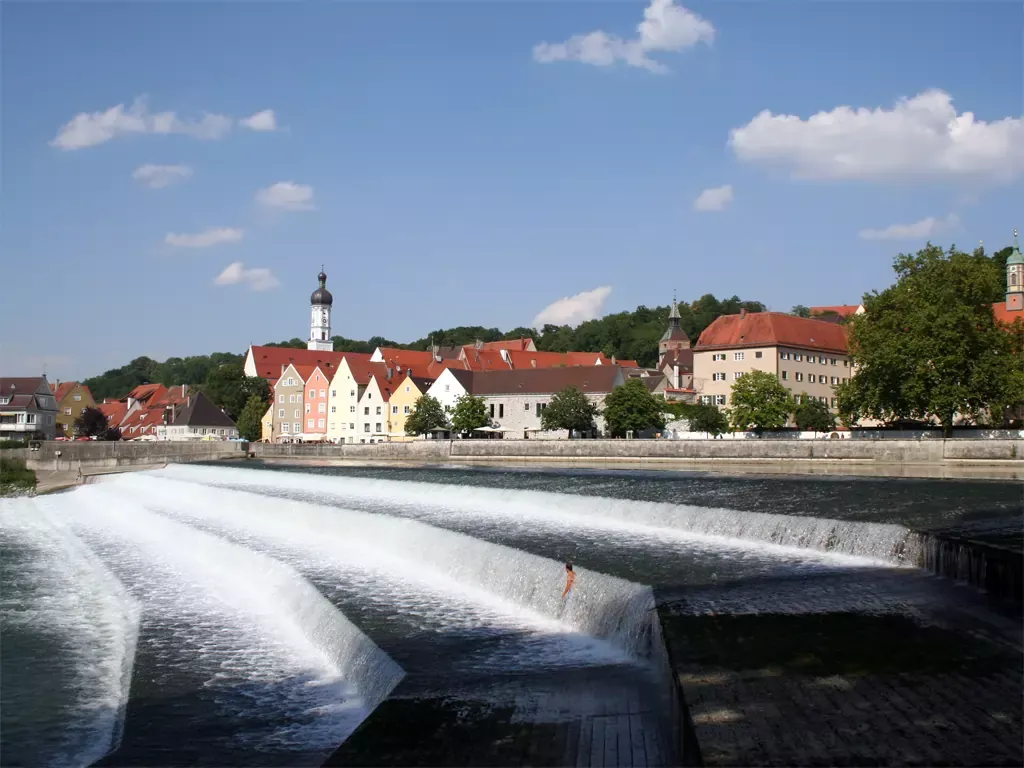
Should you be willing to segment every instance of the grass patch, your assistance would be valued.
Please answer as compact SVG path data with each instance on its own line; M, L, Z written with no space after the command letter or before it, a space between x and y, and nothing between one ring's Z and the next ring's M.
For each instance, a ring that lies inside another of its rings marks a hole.
M34 491L37 483L35 472L26 468L26 462L21 459L0 458L0 495L18 495Z
M939 627L921 626L906 616L892 615L875 616L849 613L826 613L801 615L663 616L665 636L677 663L736 671L761 671L778 674L821 676L838 675L963 673L982 675L1003 669L1021 661L996 645Z

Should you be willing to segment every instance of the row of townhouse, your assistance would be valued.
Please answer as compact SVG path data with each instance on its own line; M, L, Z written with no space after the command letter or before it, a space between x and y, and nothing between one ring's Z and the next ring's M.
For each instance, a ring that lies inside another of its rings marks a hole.
M192 392L186 385L167 387L161 384L144 384L136 387L119 400L106 400L97 406L106 418L108 427L120 429L121 440L128 441L142 440L147 441L225 440L238 438L237 425L201 391Z

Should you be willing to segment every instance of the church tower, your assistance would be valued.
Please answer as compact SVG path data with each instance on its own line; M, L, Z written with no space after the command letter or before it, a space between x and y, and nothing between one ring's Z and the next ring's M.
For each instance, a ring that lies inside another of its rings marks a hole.
M1014 229L1014 248L1006 263L1006 311L1024 311L1024 258L1020 251L1017 238L1018 232Z
M331 316L333 301L332 295L326 288L326 275L322 269L318 276L319 286L311 295L311 321L309 338L306 349L320 351L333 351L333 342L331 336Z
M662 367L666 354L674 350L689 349L691 345L689 338L681 326L681 321L675 296L673 296L668 326L659 343L659 357L658 368Z

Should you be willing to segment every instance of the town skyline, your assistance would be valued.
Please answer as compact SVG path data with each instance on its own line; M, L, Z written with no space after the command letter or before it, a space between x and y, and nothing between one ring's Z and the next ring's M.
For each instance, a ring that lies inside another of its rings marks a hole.
M997 4L954 6L747 8L656 1L646 5L311 7L154 7L5 7L4 48L11 63L4 99L6 211L3 239L15 284L35 282L42 262L61 309L36 318L34 336L5 334L3 354L13 368L35 372L44 364L51 379L85 378L144 354L155 359L244 348L271 339L301 336L304 297L321 262L338 298L333 333L358 340L378 335L406 344L408 333L470 324L511 329L545 318L572 323L645 304L666 305L673 285L688 302L706 293L760 301L779 312L796 305L852 303L890 282L892 256L933 242L994 251L1007 245L1023 167L1020 110L1020 9ZM38 299L26 290L5 302L0 324L12 329ZM828 144L813 141L826 114L843 126ZM94 349L60 333L70 316ZM387 27L388 39L374 48L365 34ZM42 68L14 66L30 54L48 61ZM930 141L907 143L905 131L925 129ZM959 47L973 52L968 59L948 55ZM275 56L253 42L273 40ZM484 45L483 30L503 31ZM451 302L425 299L454 292Z

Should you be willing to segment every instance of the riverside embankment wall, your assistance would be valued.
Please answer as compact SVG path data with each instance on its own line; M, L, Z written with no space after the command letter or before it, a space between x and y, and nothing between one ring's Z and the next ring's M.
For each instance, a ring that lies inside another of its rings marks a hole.
M310 445L250 444L249 452L259 459L389 459L407 461L484 461L505 459L548 461L729 461L805 461L866 462L884 464L996 463L1024 467L1024 439L837 440L803 441L763 439L738 441L575 440L571 441L527 440L467 440L347 445L318 444Z
M744 441L569 440L465 440L345 445L323 444L277 444L226 442L43 442L38 450L20 449L4 451L4 457L25 459L30 469L59 471L83 468L143 467L161 463L240 459L249 456L260 459L335 459L422 462L498 461L601 462L767 462L862 463L881 465L995 465L1024 468L1024 439L835 440L801 441L764 438Z

